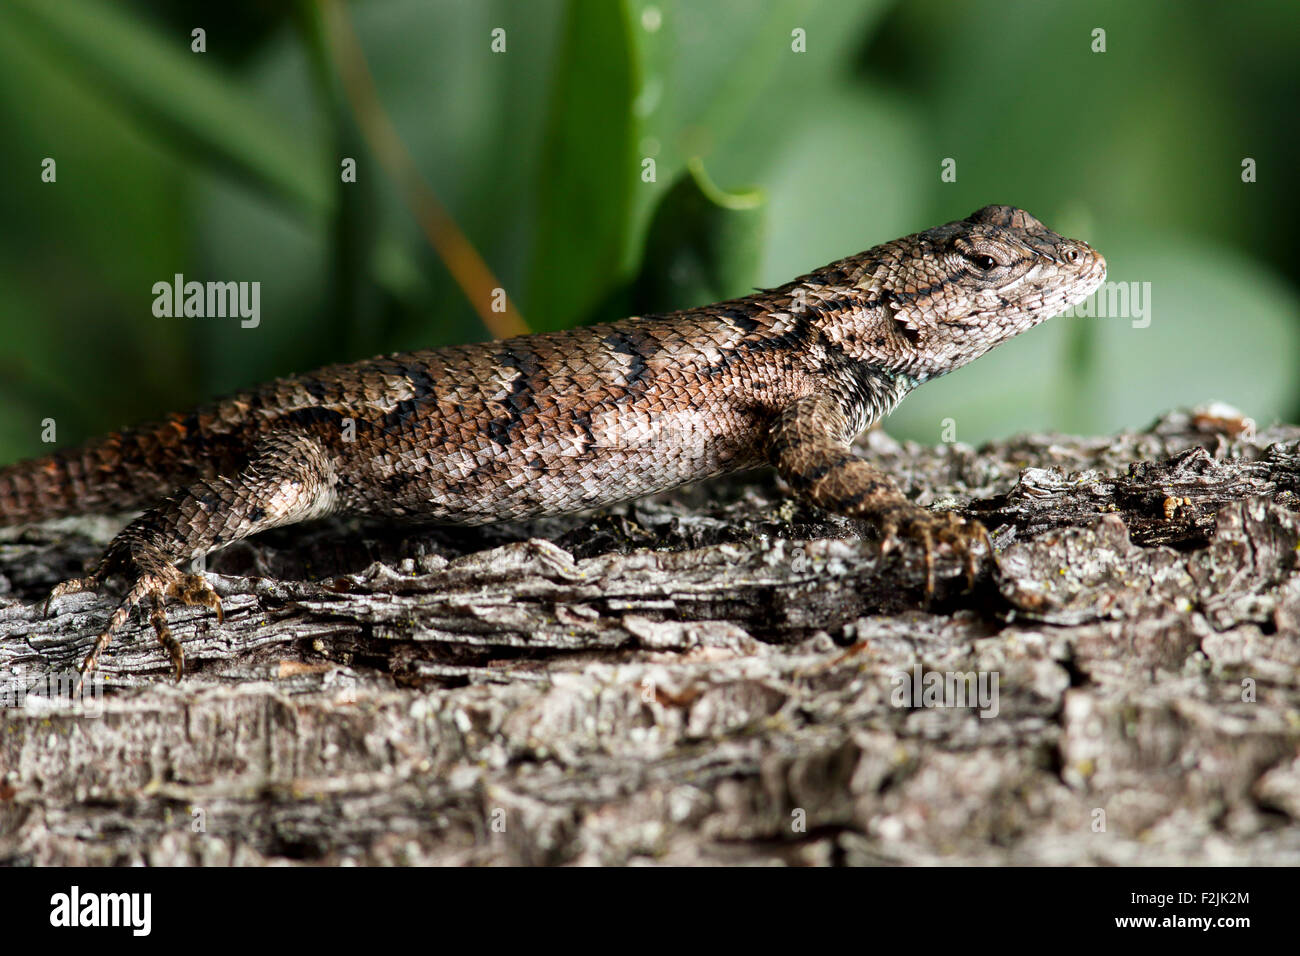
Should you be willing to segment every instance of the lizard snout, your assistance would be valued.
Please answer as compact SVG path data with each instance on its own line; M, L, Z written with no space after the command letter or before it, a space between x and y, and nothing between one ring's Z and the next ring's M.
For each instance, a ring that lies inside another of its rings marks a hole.
M1104 280L1107 273L1107 264L1103 255L1082 240L1071 240L1069 247L1064 251L1063 258L1068 264L1082 266L1086 275L1095 277L1098 284Z

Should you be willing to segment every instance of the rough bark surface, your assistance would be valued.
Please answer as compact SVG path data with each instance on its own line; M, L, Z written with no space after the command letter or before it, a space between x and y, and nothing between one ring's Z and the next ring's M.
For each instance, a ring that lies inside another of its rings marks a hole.
M170 616L191 672L178 686L146 620L136 620L111 647L82 701L59 696L114 604L109 594L66 597L41 618L43 593L97 554L121 522L75 518L0 534L0 859L9 864L507 863L1136 864L1300 863L1300 428L1279 425L1258 434L1229 409L1170 413L1145 432L1095 439L1034 435L982 448L901 446L874 432L864 447L920 503L959 508L993 530L1001 563L968 590L953 556L939 555L940 590L928 603L917 553L880 554L868 528L789 502L769 473L699 487L587 517L465 530L329 524L260 536L213 557L208 572L225 605L224 625L205 609L173 607ZM993 707L954 698L901 700L904 687L965 673L998 688Z

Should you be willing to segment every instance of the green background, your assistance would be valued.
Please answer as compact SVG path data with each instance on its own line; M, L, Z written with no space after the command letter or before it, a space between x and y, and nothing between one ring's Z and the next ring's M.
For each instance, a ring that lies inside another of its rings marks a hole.
M1265 423L1300 413L1300 212L1295 185L1300 3L891 1L371 0L346 6L383 106L423 177L536 330L698 304L780 283L831 260L999 202L1023 206L1059 232L1086 239L1107 255L1111 281L1151 283L1151 326L1115 319L1060 318L914 394L889 421L892 433L934 443L947 417L968 443L1030 429L1098 433L1144 425L1164 409L1216 398ZM421 230L402 191L380 166L347 102L322 6L237 0L215 5L109 0L0 0L0 462L40 453L41 420L55 418L61 445L273 377L330 362L491 337ZM190 280L261 281L261 326L243 330L237 319L155 318L152 285L180 271ZM340 183L341 157L357 158L359 182ZM1258 183L1241 182L1242 158L1257 160ZM206 29L207 53L190 52L192 28ZM40 181L43 158L57 160L57 183ZM491 52L491 30L506 30L506 53ZM956 160L957 182L940 181L943 159ZM1106 30L1106 53L1092 52L1094 28ZM656 182L642 181L644 158L656 160ZM794 29L805 31L806 53L791 50Z

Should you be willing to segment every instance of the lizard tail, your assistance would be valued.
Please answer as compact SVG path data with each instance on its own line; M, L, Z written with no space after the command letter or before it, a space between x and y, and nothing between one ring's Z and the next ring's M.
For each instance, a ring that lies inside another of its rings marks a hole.
M115 433L74 448L0 467L0 527L30 523L74 514L125 512L152 504L197 474L192 453L186 454L178 421L171 421Z

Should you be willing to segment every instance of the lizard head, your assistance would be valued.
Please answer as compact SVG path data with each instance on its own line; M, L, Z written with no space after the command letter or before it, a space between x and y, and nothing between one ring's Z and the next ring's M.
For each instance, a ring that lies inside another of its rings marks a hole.
M825 328L828 336L856 358L923 381L959 368L1005 341L1086 298L1106 279L1106 260L1084 241L1062 237L1023 210L1003 205L989 205L966 218L886 244L857 257L857 268L850 276L867 309L855 322L842 319Z

